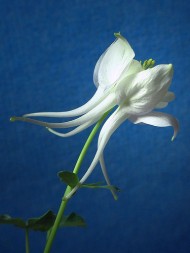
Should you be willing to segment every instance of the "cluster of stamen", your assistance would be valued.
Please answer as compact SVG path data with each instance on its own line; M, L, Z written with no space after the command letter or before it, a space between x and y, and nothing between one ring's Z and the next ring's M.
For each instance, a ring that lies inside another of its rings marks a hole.
M155 63L155 60L154 60L150 58L150 59L143 61L145 62L140 61L141 64L144 70L146 70L146 69L154 67Z

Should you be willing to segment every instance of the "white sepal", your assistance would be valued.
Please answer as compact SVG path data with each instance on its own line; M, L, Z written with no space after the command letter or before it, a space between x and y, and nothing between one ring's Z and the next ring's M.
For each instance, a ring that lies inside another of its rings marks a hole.
M175 98L175 94L172 92L167 92L165 96L165 97L162 98L162 101L161 101L157 104L155 108L158 109L165 108L168 104L170 102L174 100Z
M146 124L158 127L165 127L172 126L174 130L174 134L173 135L172 140L174 140L179 130L179 124L176 118L175 118L171 115L165 113L157 112L151 112L143 116L130 116L129 119L130 120L135 124L143 123Z
M98 61L95 67L93 77L94 82L97 87L101 86L102 88L107 89L107 88L112 86L120 77L124 71L126 71L129 67L131 62L135 55L133 50L127 41L127 40L120 36L119 38L115 40L101 56Z

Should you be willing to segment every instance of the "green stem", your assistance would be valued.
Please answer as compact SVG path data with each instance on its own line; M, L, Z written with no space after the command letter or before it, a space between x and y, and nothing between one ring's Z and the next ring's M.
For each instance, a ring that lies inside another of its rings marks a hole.
M25 230L25 245L26 253L29 253L30 252L29 241L29 232L27 228Z
M68 200L67 201L64 197L68 195L71 191L73 189L69 186L67 186L67 187L64 194L56 219L49 235L48 238L44 251L44 253L49 253L51 249L53 241L57 232L57 230L61 221L62 217L66 207ZM81 152L74 168L73 173L77 174L81 166L83 160L91 143L101 124L106 117L110 111L109 109L109 111L105 113L102 117L97 123L91 132Z

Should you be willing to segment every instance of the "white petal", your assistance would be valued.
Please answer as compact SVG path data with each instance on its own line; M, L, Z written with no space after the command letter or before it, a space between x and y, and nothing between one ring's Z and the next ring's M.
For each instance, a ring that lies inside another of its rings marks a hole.
M98 162L97 157L99 160L99 158L103 151L105 147L111 136L120 125L126 120L127 116L126 114L118 108L116 111L116 114L115 112L114 117L109 118L108 119L104 124L100 133L101 139L99 142L98 149L93 161L92 161L91 165L88 170L83 177L80 182L82 183L86 180L97 163ZM103 131L103 135L102 133Z
M101 102L105 97L107 95L100 86L97 90L91 99L85 104L73 110L62 112L42 112L26 114L25 113L24 117L73 117L81 115L89 111L95 106Z
M95 66L94 72L93 75L93 81L96 87L99 87L99 82L98 77L99 79L98 75L100 66L102 61L104 57L107 52L107 51L109 48L100 56L100 57L97 62Z
M102 153L100 156L99 160L103 175L107 184L110 188L112 194L115 200L117 200L117 195L114 188L112 187L107 171L104 159L103 152Z
M106 122L106 123L102 129L99 136L98 141L98 148L102 140L102 138L107 130L107 126L111 126L113 123L113 121L116 116L115 116L118 112L119 109L117 109L108 119ZM103 175L104 175L105 180L107 184L107 185L111 187L110 179L109 178L106 167L104 159L103 152L102 153L100 156L99 160ZM117 196L114 190L110 188L113 195L114 199L117 199Z
M168 103L174 100L175 98L175 94L172 92L167 92L165 96L165 97L162 98L161 102L158 103L155 108L157 109L164 108L168 105Z
M175 94L172 92L168 91L165 96L162 100L162 102L170 102L174 100L175 98Z
M135 124L143 123L151 125L158 127L165 127L172 126L174 130L174 134L173 135L172 140L174 140L179 130L179 124L176 118L175 118L171 115L159 112L152 112L142 116L130 116L129 119L130 120Z
M160 109L164 108L169 104L166 102L159 102L155 107L155 109Z
M91 121L89 121L81 125L80 125L73 130L70 131L66 133L62 133L54 130L50 128L47 128L47 130L56 135L60 137L69 137L81 132L86 129L92 125L97 121L95 120Z
M114 107L116 103L115 101L115 97L114 93L110 94L103 100L103 101L90 111L82 116L76 119L69 121L61 123L53 123L45 122L29 118L25 117L13 117L12 120L17 120L31 123L42 126L50 128L67 128L77 126L85 123L91 120L97 120L107 111Z
M136 115L140 115L145 114L153 110L158 103L162 101L166 94L170 85L173 73L172 64L166 65L159 65L153 68L148 69L140 72L136 74L128 76L121 81L116 87L116 95L118 103L123 104L128 108L129 114Z
M125 72L124 70L120 78L120 80L121 80L130 75L136 74L137 73L144 70L143 69L143 68L140 62L136 60L133 59L129 67Z
M116 82L120 77L124 70L125 71L126 71L135 55L134 52L129 44L126 39L121 36L113 43L112 43L109 47L103 54L98 61L95 67L93 79L97 87L100 85L101 86L106 89Z
M108 129L112 126L118 117L117 115L119 114L120 116L121 112L121 107L118 107L109 117L104 124L100 132L98 140L98 146L99 146L101 141L103 137L106 133Z
M94 158L90 166L80 181L80 184L82 184L85 182L92 172L97 164L103 152L105 147L111 136L114 132L126 119L127 115L121 110L117 110L118 112L113 119L111 124L108 125L107 122L109 119L106 121L102 129L107 129L104 133L102 136L100 132L100 134L102 137L102 138L98 146L98 148ZM78 185L64 198L68 200L79 187L79 185Z

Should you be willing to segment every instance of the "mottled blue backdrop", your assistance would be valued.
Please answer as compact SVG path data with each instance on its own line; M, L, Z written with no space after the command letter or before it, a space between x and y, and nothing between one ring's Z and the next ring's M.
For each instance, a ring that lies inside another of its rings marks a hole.
M91 129L66 140L53 135L40 127L19 122L13 123L9 122L10 116L39 111L61 111L77 107L87 101L95 91L92 79L93 69L98 58L101 54L114 39L113 33L119 31L128 39L136 54L136 59L141 60L152 58L158 63L173 63L175 72L171 90L176 93L176 99L164 110L178 118L181 126L180 132L175 141L171 143L172 128L159 128L135 125L127 122L122 125L110 140L105 152L106 161L113 184L121 188L118 201L114 201L108 190L81 190L68 205L67 213L74 211L84 216L88 224L88 228L70 228L60 230L53 246L52 253L88 252L113 253L190 253L190 131L190 112L189 108L190 90L190 70L189 65L190 57L190 2L186 0L103 0L90 1L84 0L17 0L1 1L0 1L0 163L0 213L7 213L13 216L26 218L38 216L51 209L56 213L65 187L58 179L57 172L64 169L72 170L78 155ZM14 227L0 225L0 253L24 253L24 232ZM45 238L43 234L31 232L30 236L31 244L31 253L43 252ZM96 149L95 139L81 169L80 176L83 174L92 159ZM89 180L94 182L103 180L99 165Z

